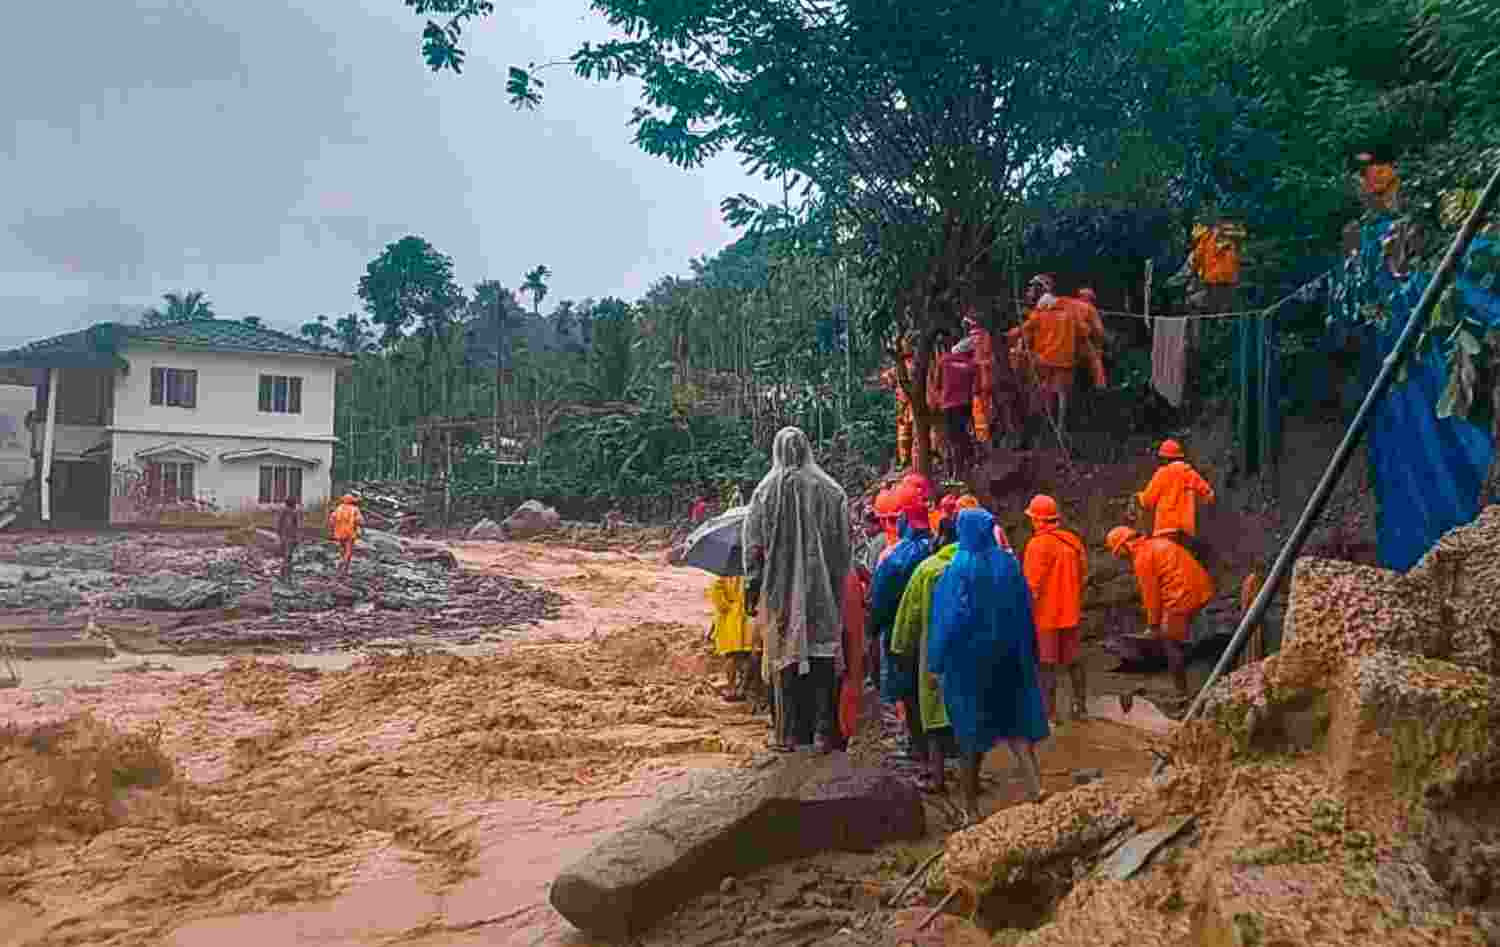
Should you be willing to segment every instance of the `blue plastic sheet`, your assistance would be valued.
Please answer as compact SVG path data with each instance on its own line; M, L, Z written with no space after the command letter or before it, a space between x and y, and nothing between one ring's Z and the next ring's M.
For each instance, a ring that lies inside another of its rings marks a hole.
M1437 417L1436 407L1448 382L1448 359L1441 345L1426 346L1408 362L1406 377L1392 385L1373 413L1368 434L1368 452L1379 509L1377 521L1379 559L1383 566L1403 572L1412 566L1448 531L1477 517L1479 494L1494 451L1488 432L1464 419ZM1413 313L1432 275L1418 272L1398 282L1381 263L1381 241L1391 226L1389 219L1364 228L1359 263L1344 275L1342 299L1337 294L1329 328L1337 333L1351 328L1362 337L1362 374L1366 391ZM1487 326L1500 326L1500 299L1464 275L1454 284L1464 303L1464 316ZM1383 325L1355 324L1362 306L1382 304L1389 314ZM1477 240L1470 254L1490 242Z

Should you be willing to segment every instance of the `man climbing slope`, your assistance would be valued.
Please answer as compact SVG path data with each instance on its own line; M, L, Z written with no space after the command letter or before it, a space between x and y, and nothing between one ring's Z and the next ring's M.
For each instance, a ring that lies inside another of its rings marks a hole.
M1164 536L1142 537L1135 529L1120 525L1106 535L1106 547L1111 554L1132 564L1143 606L1148 634L1162 643L1179 697L1187 699L1186 653L1191 641L1191 627L1195 618L1215 595L1213 579L1184 546Z
M1069 676L1074 720L1082 720L1088 715L1085 670L1080 660L1080 627L1083 592L1087 577L1087 556L1083 541L1075 533L1062 528L1059 508L1052 496L1036 495L1025 510L1034 534L1025 547L1023 569L1032 598L1042 687L1049 720L1058 721L1057 692L1059 671L1066 671Z
M1027 289L1027 301L1031 306L1021 328L1026 351L1030 356L1044 412L1053 419L1059 433L1065 433L1067 409L1077 360L1079 328L1077 318L1072 310L1054 294L1054 280L1050 275L1042 274L1033 278Z
M1162 463L1144 489L1136 495L1137 502L1146 511L1154 514L1152 533L1156 535L1179 532L1189 537L1197 536L1197 506L1199 502L1213 503L1217 497L1211 486L1187 460L1181 443L1174 439L1166 439L1158 448L1158 457Z

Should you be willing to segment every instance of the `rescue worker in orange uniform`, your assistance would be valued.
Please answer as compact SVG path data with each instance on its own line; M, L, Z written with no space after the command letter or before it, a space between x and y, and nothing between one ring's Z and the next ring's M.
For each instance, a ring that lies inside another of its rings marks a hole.
M1087 578L1087 556L1083 540L1072 532L1062 528L1058 504L1050 495L1036 495L1025 510L1034 533L1024 549L1023 570L1031 594L1042 686L1049 721L1060 720L1056 701L1059 670L1065 670L1069 676L1074 720L1083 720L1087 715L1085 668L1080 661L1080 627L1083 591Z
M1187 548L1167 536L1144 537L1130 527L1118 526L1106 535L1106 547L1112 555L1132 563L1145 614L1148 634L1162 643L1179 697L1187 698L1186 652L1191 640L1190 630L1195 617L1215 596L1213 579Z
M1021 334L1042 398L1042 408L1052 416L1060 433L1065 431L1066 411L1077 361L1079 328L1073 311L1054 294L1055 282L1050 275L1042 274L1033 278L1027 289L1027 302L1031 306L1021 327Z
M1145 488L1136 495L1137 502L1146 511L1154 514L1152 535L1179 533L1191 540L1197 536L1197 505L1199 501L1210 503L1215 502L1215 492L1205 479L1186 461L1182 446L1177 440L1169 439L1162 442L1157 455L1163 462Z
M346 494L341 499L338 505L329 515L328 524L334 540L339 545L340 561L339 574L345 578L350 572L355 542L363 532L363 517L356 499L353 495Z
M994 407L994 345L992 335L979 323L977 311L971 307L964 312L963 325L968 337L959 346L966 347L972 355L975 369L971 402L971 412L974 440L981 452L981 461L985 459L992 442Z
M1091 288L1085 287L1080 289L1075 297L1069 297L1067 301L1072 304L1079 326L1080 358L1088 368L1091 382L1096 390L1103 390L1108 386L1103 357L1107 342L1107 337L1097 306L1097 296Z
M914 420L909 396L902 385L895 367L891 366L881 374L882 384L893 390L897 404L897 458L899 466L904 467L911 463L914 431ZM941 405L941 384L940 360L935 354L930 360L926 396L929 417L940 410L937 406ZM942 434L939 422L928 424L928 436L929 456L935 458L941 453ZM914 372L914 355L909 341L903 340L901 346L902 359L909 380Z
M1360 167L1357 177L1357 181L1361 199L1367 209L1378 212L1391 212L1397 209L1400 191L1400 181L1393 165L1386 162L1377 161L1372 153L1361 153L1355 157Z

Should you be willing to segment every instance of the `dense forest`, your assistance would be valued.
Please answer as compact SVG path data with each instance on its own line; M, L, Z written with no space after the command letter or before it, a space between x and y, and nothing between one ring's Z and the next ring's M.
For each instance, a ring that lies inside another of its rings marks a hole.
M1166 312L1181 302L1160 276L1144 300L1146 264L1163 276L1181 266L1193 222L1224 215L1244 224L1246 301L1262 306L1345 257L1346 227L1361 216L1354 156L1365 152L1400 174L1403 217L1427 236L1411 250L1420 262L1442 253L1463 206L1500 158L1500 6L1488 0L1142 0L1103 7L1088 0L1024 4L948 0L915 6L850 0L598 0L591 5L623 38L580 48L564 66L579 80L643 82L642 104L629 119L644 150L687 168L731 148L786 193L774 206L730 195L723 210L745 235L681 277L663 277L641 300L549 300L550 267L516 260L515 277L458 286L450 259L418 236L391 243L357 282L364 312L309 321L303 335L356 357L338 398L339 479L424 479L446 496L539 497L578 511L662 514L692 493L751 485L763 470L768 439L781 424L802 425L833 472L856 484L888 466L893 452L893 395L874 381L901 336L914 340L918 370L900 378L918 403L939 332L957 328L961 308L975 305L994 329L1014 322L1021 281L1040 269L1095 285L1105 310ZM422 49L433 70L461 72L466 45L497 40L482 29L490 5L476 0L406 0L427 22ZM1285 372L1318 375L1324 307L1315 300L1282 323ZM1210 326L1193 404L1209 405L1228 377L1229 329ZM1120 335L1111 384L1147 396L1143 331L1132 323ZM517 107L543 109L541 67L512 68L508 92Z

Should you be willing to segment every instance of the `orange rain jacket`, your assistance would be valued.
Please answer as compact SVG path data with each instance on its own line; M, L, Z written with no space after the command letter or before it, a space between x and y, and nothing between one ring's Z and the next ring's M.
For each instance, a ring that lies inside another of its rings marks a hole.
M1238 249L1233 241L1238 232L1238 228L1222 225L1207 227L1200 224L1194 227L1192 238L1193 246L1190 258L1191 268L1202 282L1209 285L1236 285L1239 280L1240 258Z
M362 514L357 505L346 503L340 503L329 516L329 524L335 540L342 541L351 541L356 538L363 524Z
M1051 305L1035 307L1029 311L1021 330L1027 345L1040 365L1055 368L1070 369L1075 366L1077 359L1078 337L1081 333L1072 309L1060 301Z
M1178 460L1164 465L1158 469L1144 490L1137 494L1137 500L1144 509L1154 512L1153 536L1180 530L1190 536L1196 536L1196 510L1199 497L1205 502L1213 502L1215 498L1214 490L1201 475L1186 462Z
M1080 625L1083 590L1087 575L1087 558L1082 540L1070 531L1053 526L1041 526L1025 548L1023 570L1032 595L1034 619L1038 633L1076 628Z
M1191 616L1203 608L1216 595L1213 579L1185 547L1168 538L1157 536L1150 538L1133 540L1129 548L1148 626L1160 626L1167 615Z

